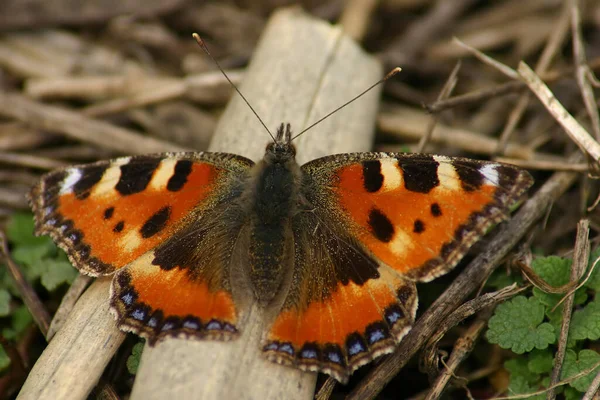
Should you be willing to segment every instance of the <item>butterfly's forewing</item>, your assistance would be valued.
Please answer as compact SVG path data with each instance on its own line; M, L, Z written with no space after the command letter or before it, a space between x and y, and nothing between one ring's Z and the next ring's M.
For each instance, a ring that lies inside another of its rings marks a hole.
M177 333L222 336L235 330L236 314L225 266L221 257L204 257L200 263L198 245L212 245L216 255L229 254L234 243L223 238L223 224L210 223L232 199L240 195L240 183L253 163L242 157L224 154L169 153L146 156L128 157L49 172L33 189L30 196L35 215L37 234L49 234L67 253L73 264L82 272L93 276L106 275L117 271L113 280L111 302L118 315L120 327L137 332L153 341L163 336ZM190 228L199 221L206 222L202 230Z
M414 281L428 281L450 270L487 228L507 217L510 208L533 182L528 172L502 164L436 156L387 153L361 153L326 157L303 165L305 181L302 191L307 206L294 219L296 258L292 289L285 300L283 308L266 337L265 350L269 358L308 369L327 372L344 381L353 370L380 354L392 351L395 343L405 335L414 320L417 303Z

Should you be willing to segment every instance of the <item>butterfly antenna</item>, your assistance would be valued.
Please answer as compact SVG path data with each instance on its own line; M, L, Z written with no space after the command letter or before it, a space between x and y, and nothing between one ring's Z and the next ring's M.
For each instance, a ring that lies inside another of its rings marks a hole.
M299 133L292 137L292 141L300 136L306 132L332 115L355 101L364 95L377 86L383 83L394 76L401 71L401 67L396 67L391 71L383 78L347 102L335 109L306 128Z
M257 118L268 133L274 142L275 138L271 132L257 113L237 87L230 79L225 72L216 59L211 54L202 38L196 33L191 34L202 49L212 60L230 84L240 96L244 101Z

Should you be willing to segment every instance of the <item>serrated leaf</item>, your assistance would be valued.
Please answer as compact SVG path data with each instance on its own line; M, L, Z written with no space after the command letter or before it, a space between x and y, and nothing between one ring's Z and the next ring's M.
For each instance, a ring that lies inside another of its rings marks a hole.
M33 235L34 225L33 215L29 213L15 213L10 218L6 226L7 239L15 245L37 245L46 242L48 239L44 237L37 237Z
M555 256L535 258L532 264L532 269L547 283L553 287L559 287L569 283L570 279L572 260ZM547 293L536 287L533 291L534 296L540 300L542 304L552 308L564 297L564 294L555 294ZM587 295L584 289L580 289L575 292L574 304L583 304L587 299Z
M586 340L584 339L596 340L600 339L600 296L593 301L586 305L583 309L575 311L573 314L570 326L570 334L569 332L570 339L579 340Z
M517 376L513 378L511 374L511 376L508 391L509 396L525 394L535 392L539 389L530 385L525 378L521 376ZM524 397L520 397L521 399L530 400L545 400L545 394L538 394L532 396Z
M49 239L41 243L34 245L20 245L15 247L11 254L15 261L23 266L26 271L28 279L34 279L40 276L36 276L35 272L27 273L28 267L34 267L46 258L56 255L55 245Z
M592 367L600 362L600 354L592 350L585 350L581 350L577 355L574 350L567 350L565 357L561 374L561 380L563 380L580 373ZM581 392L585 392L598 372L600 366L589 373L577 379L570 383L570 386Z
M486 336L489 342L497 344L502 348L509 349L518 354L531 351L533 348L544 349L550 344L555 342L556 339L553 326L548 323L543 323L544 315L544 307L537 298L533 297L527 298L523 296L518 296L500 305L496 309L494 316L490 319Z
M10 302L11 296L9 292L5 289L0 289L0 317L8 316L10 311Z
M3 347L4 346L0 345L0 372L7 368L10 364L10 359Z
M552 353L547 350L533 350L530 354L528 358L527 366L530 371L539 374L543 374L552 371L553 367L554 358Z
M144 342L139 342L133 346L132 350L132 354L127 358L126 365L128 370L130 374L135 375L137 372L139 365L144 346Z
M71 283L77 275L77 270L73 268L69 262L58 260L49 259L44 261L45 265L45 270L41 276L41 283L47 290L52 291L62 284L65 283Z

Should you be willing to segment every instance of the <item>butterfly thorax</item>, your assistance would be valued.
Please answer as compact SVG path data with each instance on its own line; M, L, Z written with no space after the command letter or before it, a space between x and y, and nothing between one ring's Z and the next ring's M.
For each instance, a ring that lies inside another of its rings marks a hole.
M250 238L249 243L249 277L256 299L267 304L279 291L286 274L291 270L293 255L293 238L291 221L297 207L299 188L301 180L301 170L295 159L296 150L290 140L291 134L288 124L284 133L283 124L277 132L276 140L268 145L263 160L256 164L251 174L255 184L248 186L254 189L245 200L251 205L249 223Z

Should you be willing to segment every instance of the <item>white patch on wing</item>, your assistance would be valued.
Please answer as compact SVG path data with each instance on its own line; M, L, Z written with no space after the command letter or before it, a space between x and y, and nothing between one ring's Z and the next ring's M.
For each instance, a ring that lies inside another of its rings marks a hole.
M414 248L414 243L411 237L407 233L402 230L396 230L392 239L388 244L391 251L397 256L403 256Z
M76 168L71 168L67 170L67 174L66 178L62 181L59 194L62 195L67 193L71 193L73 187L82 177L82 173L80 169Z
M433 156L434 160L439 163L437 171L438 178L440 182L440 186L437 187L449 190L461 190L462 188L460 178L456 170L452 164L450 159L444 156Z
M491 184L497 186L499 186L499 175L497 170L498 164L484 164L479 170L480 173L484 176L486 180L486 184L490 185Z
M92 191L92 196L100 196L108 193L112 193L119 180L121 175L121 171L120 167L130 162L130 157L124 157L116 160L106 170L103 175L101 180L95 185Z
M150 188L157 190L165 190L170 179L174 175L175 171L175 166L178 160L172 159L165 159L160 162L158 167L155 171L151 180L149 184Z
M132 229L120 239L120 243L119 247L123 249L123 251L132 252L136 250L142 243L142 239L140 233L136 229Z
M389 191L394 190L401 186L402 182L402 178L398 164L397 160L393 158L380 159L381 173L384 177L383 188L384 191Z

